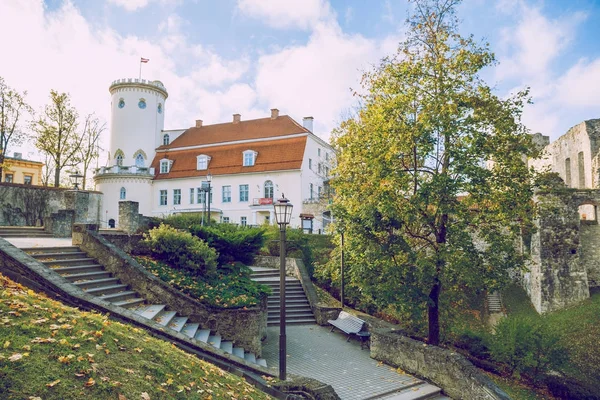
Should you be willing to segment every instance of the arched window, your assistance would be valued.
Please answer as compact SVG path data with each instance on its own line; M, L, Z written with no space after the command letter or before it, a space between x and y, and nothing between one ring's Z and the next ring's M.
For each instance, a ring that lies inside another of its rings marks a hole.
M136 157L135 163L137 167L144 167L145 161L144 156L140 153L138 153L138 155Z
M268 180L264 182L264 197L273 199L274 197L274 192L273 185L272 181Z
M123 156L122 154L118 154L116 157L116 163L118 166L122 166L123 164Z
M123 186L120 190L120 200L125 200L126 198L126 190Z
M168 134L164 134L163 137L163 145L169 145L170 141L170 138Z

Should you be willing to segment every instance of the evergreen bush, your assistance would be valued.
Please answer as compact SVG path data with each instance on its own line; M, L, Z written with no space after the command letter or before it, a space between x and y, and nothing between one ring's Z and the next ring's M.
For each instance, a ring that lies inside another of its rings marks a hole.
M176 229L170 225L161 224L158 228L154 228L144 235L144 241L150 248L153 255L157 258L164 261L177 269L184 269L199 275L211 276L215 273L217 262L217 253L204 241L187 232Z

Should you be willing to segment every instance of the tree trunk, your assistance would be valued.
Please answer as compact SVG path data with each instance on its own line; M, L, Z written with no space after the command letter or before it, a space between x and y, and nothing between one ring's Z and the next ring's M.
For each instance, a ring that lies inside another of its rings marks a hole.
M428 343L432 345L438 345L440 336L439 315L439 297L441 290L441 283L436 278L436 281L432 287L429 295L428 310Z
M54 187L59 187L60 183L60 170L57 165L55 168Z

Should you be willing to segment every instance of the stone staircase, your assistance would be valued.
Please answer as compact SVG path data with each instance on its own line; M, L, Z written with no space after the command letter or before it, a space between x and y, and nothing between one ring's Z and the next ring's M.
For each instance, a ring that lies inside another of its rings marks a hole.
M266 360L257 357L252 353L246 351L208 329L202 329L200 322L194 322L161 304L149 304L141 295L122 283L101 265L76 246L67 247L45 247L27 248L21 249L65 278L69 282L86 292L111 303L132 310L139 315L183 334L194 340L206 343L249 362L267 367Z
M0 237L7 238L20 238L43 237L52 237L52 235L44 230L44 227L18 226L0 226Z
M286 277L286 325L299 324L312 324L316 323L315 319L306 296L299 280L291 277ZM268 298L268 313L267 326L278 326L280 321L280 289L279 270L275 269L258 267L252 267L252 279L271 288L272 293Z
M488 292L487 294L487 298L488 310L490 314L503 312L503 309L501 297L499 292L495 291L493 292Z

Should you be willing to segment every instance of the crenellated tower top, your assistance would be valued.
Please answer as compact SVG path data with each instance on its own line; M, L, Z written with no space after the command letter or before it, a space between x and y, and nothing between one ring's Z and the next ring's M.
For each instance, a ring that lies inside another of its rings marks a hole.
M148 89L156 91L160 93L164 96L165 100L168 96L167 90L161 81L156 80L152 81L144 79L132 78L126 78L113 81L109 88L110 93L112 94L120 89L129 88L133 88L131 87L149 90Z

